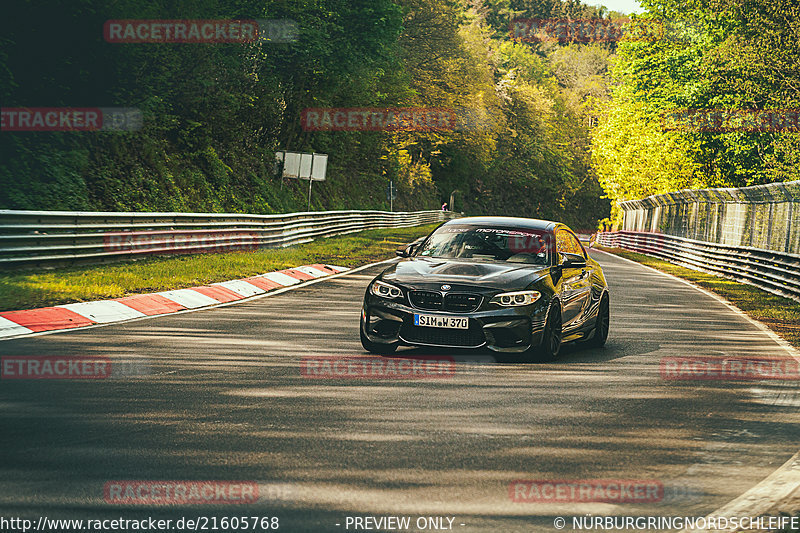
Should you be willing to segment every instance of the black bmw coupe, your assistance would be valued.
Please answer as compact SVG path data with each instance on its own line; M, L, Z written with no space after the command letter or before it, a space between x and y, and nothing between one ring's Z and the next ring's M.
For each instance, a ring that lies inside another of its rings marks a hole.
M361 318L360 334L363 347L371 353L390 354L401 345L458 348L487 348L508 358L532 361L550 361L558 355L562 342L581 341L596 347L605 345L609 330L609 291L600 265L588 256L580 241L566 225L556 222L510 217L474 217L455 219L444 223L425 238L397 252L403 259L387 268L370 283L365 295Z

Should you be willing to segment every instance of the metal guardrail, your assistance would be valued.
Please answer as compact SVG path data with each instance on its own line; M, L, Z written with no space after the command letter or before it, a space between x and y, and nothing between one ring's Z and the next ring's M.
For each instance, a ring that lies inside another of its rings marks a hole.
M236 214L32 211L0 210L0 269L91 262L109 262L151 255L203 253L285 246L311 241L317 238L386 227L407 227L439 222L460 216L456 213L441 211L398 212L370 211L342 211L308 212L268 215Z
M619 203L624 212L623 231L658 232L684 238L735 246L773 250L800 255L800 180L737 188L687 189Z
M617 231L597 234L595 242L603 246L621 248L660 258L685 267L703 271L753 285L772 293L800 301L800 255L796 254L707 242L659 233L649 232Z

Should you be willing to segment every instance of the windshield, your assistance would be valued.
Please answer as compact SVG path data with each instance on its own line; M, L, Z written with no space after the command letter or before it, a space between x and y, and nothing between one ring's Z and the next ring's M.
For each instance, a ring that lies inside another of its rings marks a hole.
M549 265L549 248L547 244L550 240L548 234L532 230L512 228L475 226L467 225L446 225L436 230L423 244L416 255L424 257L451 258L458 258L478 260L504 261L530 264Z

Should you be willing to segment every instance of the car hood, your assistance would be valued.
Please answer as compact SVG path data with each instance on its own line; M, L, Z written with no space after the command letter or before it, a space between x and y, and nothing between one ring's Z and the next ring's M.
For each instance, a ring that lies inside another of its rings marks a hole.
M381 276L382 279L404 285L422 285L430 283L446 283L462 285L466 284L489 288L506 289L524 288L547 273L549 268L539 265L519 264L499 262L481 262L434 258L406 258L386 269Z

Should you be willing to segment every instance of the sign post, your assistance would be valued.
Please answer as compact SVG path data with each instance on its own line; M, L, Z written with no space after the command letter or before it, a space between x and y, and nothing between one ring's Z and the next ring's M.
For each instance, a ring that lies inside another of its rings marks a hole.
M390 212L393 212L393 201L396 197L397 190L394 186L392 181L391 179L389 185L387 188L387 198L390 202Z

